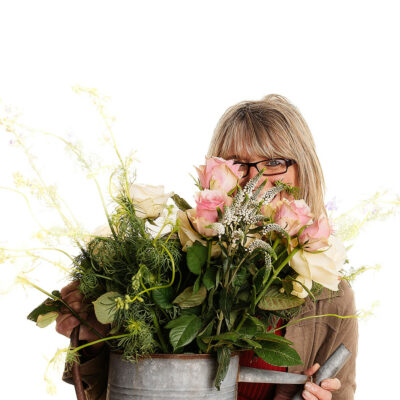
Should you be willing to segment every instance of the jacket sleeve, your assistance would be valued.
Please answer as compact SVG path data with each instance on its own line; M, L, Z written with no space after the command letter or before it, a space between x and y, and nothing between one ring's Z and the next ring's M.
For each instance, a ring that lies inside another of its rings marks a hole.
M105 400L106 398L107 383L108 377L108 362L109 356L108 347L104 346L100 353L92 359L81 362L80 367L81 376L87 400ZM66 367L63 373L62 380L73 385L72 374Z
M317 362L325 362L332 352L342 343L352 352L351 356L336 376L341 381L341 389L337 391L333 392L333 400L353 400L356 387L356 360L358 348L358 319L354 317L352 318L340 319L340 324L329 353L326 353L326 349L321 348L316 357ZM356 312L354 293L347 281L344 286L344 295L337 299L336 305L333 310L339 315L346 316L354 316Z
M353 400L356 387L355 377L358 336L358 322L356 317L343 319L332 316L329 317L315 318L293 325L289 333L286 337L294 342L294 346L299 353L304 363L302 367L297 366L288 368L288 372L301 372L316 363L323 364L342 342L352 353L350 358L336 376L341 381L341 389L332 393L332 400ZM338 297L331 298L327 298L317 301L314 308L309 310L300 317L312 315L335 314L342 316L354 316L356 312L354 296L353 290L347 282L343 282L340 286L343 291L343 295ZM274 400L290 400L293 396L302 387L299 385L277 385Z

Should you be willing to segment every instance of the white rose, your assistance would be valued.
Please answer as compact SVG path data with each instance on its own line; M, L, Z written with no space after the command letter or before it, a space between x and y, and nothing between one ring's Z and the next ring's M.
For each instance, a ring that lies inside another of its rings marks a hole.
M308 293L300 283L293 281L293 289L291 293L291 294L300 298L304 298L308 296ZM306 288L310 290L312 287L312 280L300 275L298 275L295 279L303 284Z
M298 274L306 278L314 281L333 291L337 291L341 276L339 272L346 258L346 254L345 249L341 241L334 236L330 236L328 240L330 247L320 253L314 253L308 252L303 249L299 250L293 257L289 264Z
M141 185L137 184L133 184L130 186L129 193L133 203L135 207L135 212L138 217L144 219L154 219L159 217L166 204L168 198L172 196L173 192L165 194L164 191L164 186Z
M195 215L196 211L195 209L190 209L185 212L179 210L177 213L177 218L180 222L178 233L179 238L182 245L182 250L187 252L187 247L192 246L195 241L199 241L201 243L205 246L207 246L207 241L203 240L199 233L192 228L188 216L189 213L191 216ZM222 251L218 245L212 245L211 254L212 257L218 257Z

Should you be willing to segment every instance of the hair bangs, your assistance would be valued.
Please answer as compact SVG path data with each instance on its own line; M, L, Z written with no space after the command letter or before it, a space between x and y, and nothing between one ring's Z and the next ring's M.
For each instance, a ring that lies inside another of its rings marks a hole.
M244 116L242 111L237 109L237 114L230 125L225 128L223 138L219 143L219 148L215 149L216 154L210 154L207 156L218 156L227 159L234 158L243 160L252 158L256 156L268 158L276 158L280 157L285 158L292 157L291 146L285 144L289 140L284 140L286 135L276 134L273 128L268 129L259 121L254 116L251 112L246 112Z

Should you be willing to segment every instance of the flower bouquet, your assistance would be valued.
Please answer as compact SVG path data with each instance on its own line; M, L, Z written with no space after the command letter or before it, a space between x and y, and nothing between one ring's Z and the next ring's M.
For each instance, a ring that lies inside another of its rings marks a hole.
M228 371L231 355L238 351L251 350L266 362L279 366L301 365L301 359L288 340L273 333L284 327L276 328L278 318L289 319L299 311L307 296L316 297L323 287L337 291L341 268L345 260L344 246L334 237L328 220L324 215L315 220L305 201L297 198L297 189L281 182L266 190L266 179L261 183L262 170L242 188L239 184L241 173L239 166L232 161L214 157L206 160L206 164L197 169L199 177L196 183L199 189L195 196L196 207L192 208L186 201L175 194L164 194L162 187L138 185L130 181L126 169L120 174L118 194L113 196L115 211L107 215L108 225L96 231L73 258L72 280L79 280L79 287L101 324L110 324L109 335L92 342L68 349L67 363L76 363L79 349L104 340L112 351L121 351L123 359L133 361L154 354L214 354L218 361L214 382L218 390ZM56 319L61 308L65 304L58 291L53 291L49 298L28 316L40 326L46 326ZM170 197L176 206L166 204Z

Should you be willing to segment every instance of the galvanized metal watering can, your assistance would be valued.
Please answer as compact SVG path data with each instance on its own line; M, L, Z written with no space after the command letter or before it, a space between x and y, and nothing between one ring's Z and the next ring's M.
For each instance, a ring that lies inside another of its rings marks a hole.
M169 400L190 399L235 400L237 396L237 382L246 382L284 384L304 384L309 378L305 375L243 367L239 367L239 354L232 355L228 371L219 391L214 386L217 364L216 359L209 355L187 354L175 355L167 354L153 355L149 358L144 358L135 363L123 361L120 354L110 353L109 374L107 392L107 400ZM326 378L334 377L348 359L351 354L342 344L319 370L317 376L317 383ZM301 398L296 395L294 399Z

